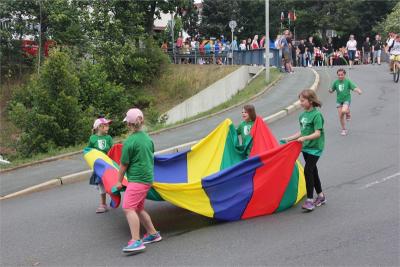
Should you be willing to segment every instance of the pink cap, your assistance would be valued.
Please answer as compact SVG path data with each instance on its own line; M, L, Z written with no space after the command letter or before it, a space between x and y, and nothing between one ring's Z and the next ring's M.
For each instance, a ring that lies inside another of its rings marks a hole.
M96 119L93 125L93 129L97 129L100 125L105 124L109 124L113 121L111 120L110 120L103 118L98 118L100 119Z
M142 117L143 120L144 118L143 114L141 110L136 108L132 108L131 110L130 108L126 114L126 116L123 121L125 122L132 123L136 123L138 118L138 117Z

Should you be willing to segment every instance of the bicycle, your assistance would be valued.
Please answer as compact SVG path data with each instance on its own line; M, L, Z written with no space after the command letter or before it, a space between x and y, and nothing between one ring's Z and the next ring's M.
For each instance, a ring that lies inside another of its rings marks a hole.
M396 59L399 59L397 58L396 57L393 63L393 81L396 83L398 83L400 75L400 61Z

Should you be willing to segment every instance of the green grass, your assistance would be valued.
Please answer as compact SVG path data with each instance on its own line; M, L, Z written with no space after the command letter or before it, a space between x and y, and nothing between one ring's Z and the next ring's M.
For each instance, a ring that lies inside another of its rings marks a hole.
M160 79L158 83L159 87L168 80L174 85L168 88L177 88L177 84L185 84L184 89L187 94L186 98L195 94L204 88L238 68L229 68L218 66L214 66L209 70L197 68L192 68L187 65L183 65L178 67L180 70L176 71L182 75L190 76L196 76L197 82L193 83L197 85L193 87L190 86L190 79L188 82L187 78L176 79L176 83L173 81L175 76ZM160 124L153 126L147 126L147 131L151 132L171 127L196 119L218 112L227 108L247 101L260 92L264 90L267 85L265 81L265 72L263 72L243 89L236 94L228 101L208 111L198 114L194 117L188 118L180 122L168 126ZM51 157L63 154L80 151L87 145L85 144L81 144L70 147L55 149L43 154L38 154L28 158L15 158L10 164L4 165L0 165L1 170L12 168L28 163L42 160ZM160 103L162 104L159 108L164 112L184 100L176 99L173 94L170 100L162 99L159 94ZM270 76L271 83L282 77L277 69L271 69ZM125 137L123 136L114 138L114 142L121 140ZM197 70L196 74L190 73L195 70ZM210 70L214 74L210 75ZM190 89L190 93L186 92ZM207 75L211 77L206 78ZM152 89L156 91L158 89Z

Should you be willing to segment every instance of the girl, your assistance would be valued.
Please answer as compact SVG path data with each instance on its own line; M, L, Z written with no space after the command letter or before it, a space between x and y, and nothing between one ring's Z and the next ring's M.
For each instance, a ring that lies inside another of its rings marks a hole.
M300 127L300 131L289 137L283 139L284 142L292 141L295 140L303 143L302 151L305 162L304 173L306 182L307 198L305 202L302 206L302 208L310 211L314 210L315 206L320 206L326 203L326 198L322 191L321 183L319 178L318 171L316 164L324 148L324 120L322 115L316 107L321 107L321 103L318 99L314 91L308 89L302 91L299 95L300 104L304 108L304 112L300 114L299 119ZM313 193L315 187L317 198L313 201Z
M101 117L96 119L93 126L93 133L90 137L88 147L96 149L106 154L110 149L113 144L112 136L108 135L109 128L109 124L113 121ZM100 206L96 209L96 213L103 213L107 211L106 198L106 193L103 184L99 180L94 171L90 179L89 184L96 185L98 190L100 193Z
M144 204L147 193L153 183L154 167L154 145L152 140L147 134L141 130L144 123L144 117L142 112L138 108L133 108L128 111L124 120L127 124L130 134L125 141L122 149L121 162L119 173L119 179L116 185L118 189L122 189L122 182L125 172L128 180L128 185L125 192L122 206L124 210L129 226L131 234L131 238L126 247L123 248L123 252L140 252L145 250L145 244L161 241L162 239L160 234L155 228L149 215L144 209ZM140 222L147 231L147 234L140 240Z
M238 147L245 152L246 157L248 157L250 153L252 146L252 142L251 144L252 138L250 132L256 118L256 114L255 107L252 105L245 105L243 108L242 113L242 117L243 121L240 124L237 129L237 133L239 137L240 135L242 140L241 145Z
M341 131L341 136L346 136L348 132L345 125L345 120L349 121L351 117L350 115L351 91L356 91L360 96L362 93L361 89L356 86L351 80L345 77L346 73L345 69L338 69L337 72L338 79L333 83L331 88L328 92L333 93L335 90L337 94L336 108L337 106L338 114L342 130Z

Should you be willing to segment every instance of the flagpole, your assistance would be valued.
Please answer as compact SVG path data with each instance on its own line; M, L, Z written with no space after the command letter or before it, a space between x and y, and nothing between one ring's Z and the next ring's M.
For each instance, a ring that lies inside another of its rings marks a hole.
M270 70L269 66L270 64L269 47L270 43L269 39L269 0L265 0L265 17L266 37L265 44L266 42L265 49L265 57L266 63L265 61L266 75L266 82L268 83L270 80Z

